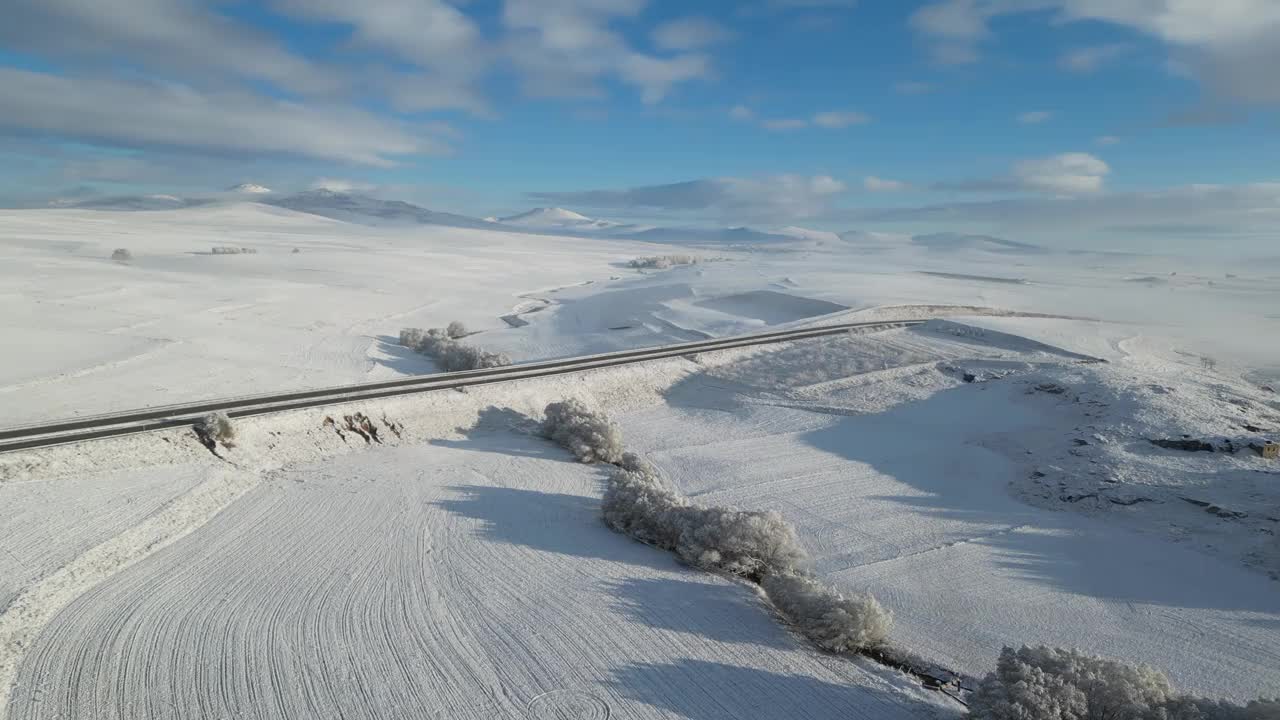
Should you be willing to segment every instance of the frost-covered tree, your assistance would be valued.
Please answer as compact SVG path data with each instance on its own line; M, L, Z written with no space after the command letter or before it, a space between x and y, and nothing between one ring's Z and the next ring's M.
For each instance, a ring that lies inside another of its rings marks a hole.
M117 248L112 252L111 259L115 261L123 262L127 262L133 259L133 256L130 250L126 248Z
M446 329L447 335L451 338L457 339L469 334L469 332L465 325L459 321L454 321L450 322Z
M566 448L583 463L602 462L617 464L623 460L624 453L620 429L604 415L593 411L576 398L562 402L548 404L541 430L545 436Z
M882 645L887 641L893 618L870 594L847 596L808 575L787 573L765 575L760 583L767 596L781 614L785 617L803 634L823 649L838 652L849 652Z
M400 331L400 343L435 359L444 370L452 372L505 366L511 364L511 358L505 354L491 352L457 342L446 329L433 328L425 331L419 328L405 328Z
M793 527L774 511L745 511L721 508L696 508L678 512L679 538L675 551L680 558L691 565L734 573L757 580L769 574L788 573L807 568L810 561L806 552L800 545Z
M1016 650L1007 646L1003 649L995 671L985 678L970 699L970 717L981 720L1280 720L1280 701L1261 699L1242 705L1176 694L1164 673L1145 665L1133 665L1058 648L1024 646Z

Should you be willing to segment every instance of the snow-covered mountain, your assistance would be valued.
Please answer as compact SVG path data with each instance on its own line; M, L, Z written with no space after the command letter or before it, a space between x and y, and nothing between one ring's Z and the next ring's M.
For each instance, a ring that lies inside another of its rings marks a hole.
M493 223L467 216L434 211L407 202L382 200L362 195L338 192L324 189L316 189L281 197L263 197L260 202L297 211L360 224L385 225L427 224L455 227L493 229Z
M834 232L817 230L795 226L787 226L776 229L775 233L805 240L810 240L819 243L835 243L840 241L840 235Z
M605 220L595 219L564 208L552 207L554 208L536 208L526 212L503 218L499 218L498 222L509 225L547 229L564 229L579 230L608 229L621 226L621 223Z
M236 185L232 187L228 188L227 192L236 194L253 195L267 194L273 191L269 188L255 183L245 182Z

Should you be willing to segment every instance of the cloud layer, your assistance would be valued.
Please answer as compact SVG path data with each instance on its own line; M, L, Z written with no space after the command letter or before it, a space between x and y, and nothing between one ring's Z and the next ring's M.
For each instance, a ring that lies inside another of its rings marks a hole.
M724 177L616 190L593 190L569 192L536 192L528 194L531 199L549 204L598 209L631 210L656 210L676 212L705 211L724 214L728 217L761 218L801 218L819 215L826 209L831 198L845 191L846 187L843 182L826 175L807 176L785 174L755 178Z
M1033 12L1051 11L1056 22L1100 21L1123 26L1163 42L1170 50L1172 59L1190 68L1210 90L1223 98L1241 102L1267 104L1280 102L1280 83L1274 82L1274 68L1280 67L1280 44L1274 41L1280 33L1280 4L1270 0L1232 0L1228 2L1198 2L1190 0L1144 0L1140 2L1122 2L1115 0L938 0L919 9L911 16L910 25L926 41L935 60L946 64L977 62L983 45L993 37L990 22L998 17ZM1111 45L1076 50L1063 57L1062 66L1073 71L1090 71L1124 53L1122 46Z

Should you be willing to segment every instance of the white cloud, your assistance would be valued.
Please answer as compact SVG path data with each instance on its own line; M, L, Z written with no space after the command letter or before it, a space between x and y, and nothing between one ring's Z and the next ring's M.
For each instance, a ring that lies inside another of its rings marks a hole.
M1086 73L1095 71L1102 65L1121 56L1129 50L1129 46L1121 43L1077 48L1063 54L1059 59L1059 66L1066 70L1079 73Z
M189 82L205 82L227 75L269 82L291 91L312 95L335 92L346 84L345 76L333 68L320 67L285 50L280 44L262 32L217 13L197 2L154 0L6 0L0 25L0 46L66 60L73 65L123 58L164 75L181 71Z
M726 41L732 37L732 33L720 24L708 18L693 16L665 22L655 28L652 35L655 46L664 50L691 50L698 49Z
M830 111L816 113L812 119L813 124L820 127L831 129L840 129L854 125L870 123L871 118L864 113L851 111Z
M744 105L739 104L731 108L728 115L734 120L745 121L752 120L755 116L754 110Z
M1067 153L1045 158L1021 161L1014 166L1013 175L1024 188L1048 192L1071 194L1097 192L1101 190L1106 176L1110 171L1109 166L1099 158L1086 153Z
M360 83L379 85L398 109L409 111L444 109L461 109L484 115L488 110L478 87L480 79L496 59L494 51L485 41L475 23L453 5L443 0L362 0L358 2L343 0L272 0L276 10L304 20L336 23L350 28L350 44L358 49L389 53L397 62L411 65L410 69L395 72L363 70L360 74Z
M1058 228L1067 228L1072 236L1118 233L1134 236L1146 235L1166 243L1171 238L1235 237L1257 241L1259 249L1274 249L1280 238L1277 222L1280 217L1280 183L1259 183L1233 186L1195 185L1137 192L1108 193L941 204L918 207L844 211L838 214L842 220L872 222L939 222L952 226L974 223L1041 233L1061 232Z
M1272 0L1228 0L1224 2L1205 2L1198 0L1135 0L1124 2L1113 0L939 0L916 11L910 19L911 28L928 40L935 59L945 62L975 62L980 44L992 35L988 22L997 16L1047 10L1056 11L1058 21L1094 20L1124 26L1162 41L1170 48L1174 65L1187 67L1217 95L1236 101L1265 104L1280 103L1280 83L1275 83L1274 68L1280 67L1280 44L1274 41L1280 33L1280 4ZM1097 58L1084 58L1082 66L1086 68Z
M588 97L602 94L598 81L611 73L638 88L646 104L662 100L674 84L695 79L709 79L712 75L710 60L706 55L690 54L662 57L644 54L632 49L623 36L610 28L610 22L636 16L644 6L644 0L504 0L502 22L509 33L504 42L504 51L522 77L526 94L544 97Z
M864 188L871 192L898 192L910 189L910 184L901 181L886 179L874 176L868 176L864 178Z
M655 104L664 99L673 85L689 80L709 77L711 74L709 57L699 54L688 54L670 58L659 58L636 53L629 53L620 67L620 75L627 81L640 88L642 101L647 104Z
M800 118L781 118L762 121L761 126L770 131L788 131L806 128L810 125L807 120Z
M1048 111L1030 111L1019 114L1016 119L1019 123L1026 124L1038 124L1043 123L1049 120L1053 117L1053 113Z
M1109 146L1119 144L1122 140L1116 136L1107 136L1101 136L1095 139L1095 143L1101 146Z
M554 205L610 209L639 209L702 214L720 214L727 218L757 219L771 221L815 216L826 210L830 199L846 190L844 183L830 176L822 175L808 176L787 174L753 178L725 177L618 190L593 190L573 192L530 192L531 199Z
M1077 152L1023 160L1015 163L1008 176L991 179L934 182L932 189L943 191L974 192L1030 192L1068 195L1099 192L1103 189L1105 178L1110 172L1110 168L1104 161L1090 154Z
M0 67L0 127L43 134L108 142L128 146L156 146L239 153L276 153L379 166L393 165L393 157L445 150L445 145L404 125L357 110L276 100L241 92L203 92L182 85L130 82L101 78L72 78Z

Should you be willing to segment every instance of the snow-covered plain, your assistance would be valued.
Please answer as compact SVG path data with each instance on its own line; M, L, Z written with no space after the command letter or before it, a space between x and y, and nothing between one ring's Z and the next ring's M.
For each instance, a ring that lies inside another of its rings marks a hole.
M0 426L220 396L435 372L432 361L396 344L399 328L465 322L471 343L527 361L802 324L878 318L938 318L925 326L703 355L565 377L243 421L239 446L214 457L185 430L0 457L0 718L260 717L949 717L962 709L873 662L821 655L778 624L749 586L682 568L664 554L611 533L598 521L602 474L532 434L532 419L546 403L575 395L615 416L632 446L697 503L777 510L796 526L822 577L847 591L870 591L895 613L894 644L970 676L990 671L1001 644L1052 643L1162 667L1183 689L1237 700L1280 693L1280 465L1250 451L1198 453L1152 446L1152 438L1248 444L1280 433L1279 352L1280 263L1050 252L992 238L743 230L699 234L654 228L625 237L616 226L555 209L475 228L360 219L349 203L327 218L254 201L145 212L68 209L0 212L0 328L18 349L0 369ZM359 409L384 428L382 449L324 422ZM628 269L629 259L678 252L704 261L659 272ZM212 246L254 247L256 254L211 255ZM109 260L123 246L133 260Z

